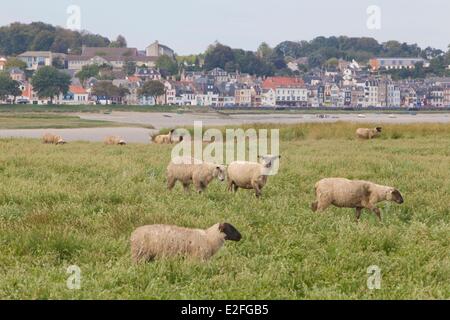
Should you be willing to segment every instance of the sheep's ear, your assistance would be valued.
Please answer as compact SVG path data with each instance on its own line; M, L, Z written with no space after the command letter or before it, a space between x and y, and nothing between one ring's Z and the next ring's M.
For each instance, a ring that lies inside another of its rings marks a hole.
M225 232L226 227L224 223L221 223L219 226L219 231L221 232Z

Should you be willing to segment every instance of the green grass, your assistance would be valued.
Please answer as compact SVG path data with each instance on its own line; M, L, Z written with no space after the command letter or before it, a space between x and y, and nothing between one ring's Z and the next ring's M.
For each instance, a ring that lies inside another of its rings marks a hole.
M127 124L107 121L82 119L77 116L60 115L56 114L42 113L10 113L4 114L0 113L0 129L33 129L50 128L54 129L77 128L111 127L121 127L125 126L130 127L144 127L143 125L131 124Z
M369 141L359 141L353 138L353 128L345 123L333 128L340 133L333 137L310 134L324 128L309 126L308 135L283 141L281 151L283 156L279 175L270 178L261 199L257 201L252 192L241 190L235 195L226 192L225 184L214 181L204 195L184 194L180 185L170 194L165 190L165 168L170 159L171 146L145 145L130 145L123 147L109 147L102 144L77 142L62 146L43 145L37 140L16 139L0 141L0 298L7 299L112 299L357 299L450 299L450 137L445 129L422 124L422 131L406 125L398 138L386 131L386 138ZM177 259L172 259L136 266L130 261L129 236L136 227L146 224L163 223L205 228L221 221L230 222L240 230L244 237L240 243L229 243L208 263ZM399 188L405 199L404 205L382 203L383 223L379 223L373 215L365 211L359 224L354 222L354 210L332 208L321 214L313 214L308 207L314 198L313 187L317 180L330 176L365 179ZM67 267L78 264L82 272L81 290L70 291L66 288ZM381 290L367 290L367 267L378 265L382 271Z

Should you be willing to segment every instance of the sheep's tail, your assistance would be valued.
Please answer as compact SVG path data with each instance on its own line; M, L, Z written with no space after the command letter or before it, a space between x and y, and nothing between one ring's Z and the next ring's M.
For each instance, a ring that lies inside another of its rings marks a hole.
M318 201L316 201L312 203L311 205L311 209L314 213L315 212L318 210Z

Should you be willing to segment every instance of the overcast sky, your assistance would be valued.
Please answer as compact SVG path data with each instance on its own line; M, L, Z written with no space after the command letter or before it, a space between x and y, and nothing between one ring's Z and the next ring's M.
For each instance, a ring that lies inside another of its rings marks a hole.
M264 40L273 46L284 40L310 40L317 36L345 35L350 36L370 36L382 41L393 39L410 43L416 43L423 47L432 46L445 50L450 42L450 0L444 0L290 0L131 0L123 1L101 0L24 0L18 1L2 0L0 11L0 25L5 25L17 21L26 23L34 21L41 21L65 27L69 16L66 12L69 5L78 5L81 10L81 24L83 29L113 38L122 33L128 41L129 46L143 49L155 40L170 46L179 54L199 53L204 51L208 45L217 40L232 47L253 50ZM377 5L381 10L381 29L368 29L367 22L369 16L366 12L370 5Z

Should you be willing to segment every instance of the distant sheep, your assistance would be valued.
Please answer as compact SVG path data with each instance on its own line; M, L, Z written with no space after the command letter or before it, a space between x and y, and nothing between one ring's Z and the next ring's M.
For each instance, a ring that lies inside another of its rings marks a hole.
M104 143L107 145L126 145L126 141L121 138L116 136L110 136L105 138Z
M331 205L343 208L356 208L356 219L359 220L363 208L373 211L381 222L381 213L380 209L376 207L376 204L383 201L391 201L400 204L404 202L403 198L399 191L392 187L379 185L368 181L352 180L341 178L329 178L319 181L315 186L316 200L311 207L314 212L318 211L320 212L325 210Z
M381 135L382 130L381 126L376 128L371 129L367 128L360 128L356 130L356 136L361 139L366 139L366 140L375 138Z
M52 144L59 145L68 143L61 137L61 136L48 133L43 136L43 143L48 144Z
M171 161L167 168L167 181L169 190L173 189L177 181L180 181L185 191L188 191L192 182L197 192L202 193L214 178L224 181L226 174L226 170L225 166L205 162L189 157L178 157Z
M137 263L144 262L167 257L174 257L178 256L182 257L198 259L204 261L210 259L213 255L217 253L227 240L234 241L240 241L242 237L238 230L230 224L226 223L217 224L206 230L198 229L192 229L168 225L150 225L141 227L135 230L131 236L131 251L133 261Z
M171 144L175 142L179 142L183 141L183 137L179 137L178 141L173 140L175 129L172 129L168 134L164 135L158 135L154 137L152 137L153 142L156 144Z
M274 161L281 158L280 156L267 155L259 157L262 163L241 161L232 162L229 166L227 171L228 179L228 190L236 192L239 188L248 189L254 189L257 197L260 197L262 188L266 185L269 173L273 167Z

